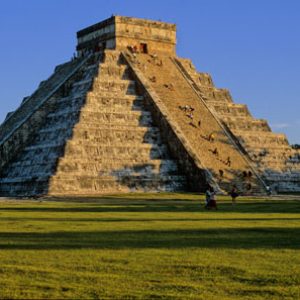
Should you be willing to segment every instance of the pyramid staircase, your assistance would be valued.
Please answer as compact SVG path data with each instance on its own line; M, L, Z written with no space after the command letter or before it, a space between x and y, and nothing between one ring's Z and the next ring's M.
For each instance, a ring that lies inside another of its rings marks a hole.
M265 187L264 183L245 154L232 137L226 130L223 125L201 98L176 63L176 57L172 57L167 55L155 55L140 53L133 55L128 52L123 55L127 57L135 73L138 73L141 83L145 86L148 91L152 91L152 99L160 104L160 109L166 111L168 121L182 138L182 144L188 145L191 156L197 160L203 169L207 170L208 176L212 180L211 184L226 192L230 191L233 185L237 186L239 190L245 193L265 193ZM184 111L184 106L192 107L193 111L191 112ZM210 133L214 135L214 141L209 141ZM231 161L230 165L226 163L228 156ZM217 149L218 155L214 154L214 149ZM245 173L250 175L245 177Z
M47 115L43 124L36 130L33 138L2 171L0 181L0 195L25 195L48 194L52 195L69 194L97 194L113 192L146 191L177 191L184 190L186 186L186 179L179 169L176 160L171 157L167 146L164 142L157 127L153 123L151 114L145 107L143 97L138 94L135 81L131 80L128 68L120 59L120 52L106 49L104 57L93 57L93 63L86 63L69 86L63 86L64 96L59 93L51 98L53 103L53 110Z

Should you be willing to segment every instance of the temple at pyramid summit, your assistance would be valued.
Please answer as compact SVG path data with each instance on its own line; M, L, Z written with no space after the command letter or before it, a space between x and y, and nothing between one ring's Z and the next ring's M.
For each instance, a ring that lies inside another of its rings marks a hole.
M0 128L0 196L71 195L94 195L106 193L178 191L204 191L209 185L221 193L227 193L234 185L242 194L264 194L269 187L276 193L300 192L300 152L290 146L285 135L272 132L266 120L253 118L246 105L235 103L227 89L217 88L209 74L197 71L191 60L178 57L176 53L176 25L168 23L120 16L113 17L83 29L77 33L77 55L66 63L56 66L52 75L41 83L31 96L24 98L18 109L9 113Z

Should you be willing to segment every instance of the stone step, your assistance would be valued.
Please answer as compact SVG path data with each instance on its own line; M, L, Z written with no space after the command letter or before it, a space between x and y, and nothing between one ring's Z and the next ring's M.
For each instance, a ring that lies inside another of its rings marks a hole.
M64 143L59 143L55 141L46 141L45 143L41 143L33 144L24 148L24 152L35 151L35 150L40 151L45 150L43 149L50 150L55 149L59 149L64 147Z
M25 182L13 183L1 184L0 187L0 196L12 196L10 197L19 196L27 196L42 195L47 194L48 190L48 180L40 181L30 181L32 180Z
M248 117L235 117L221 116L222 121L233 131L239 130L240 131L251 131L255 130L256 132L260 132L271 131L269 126L266 120L255 119Z
M153 123L151 113L146 111L132 111L124 113L120 112L116 113L112 112L112 113L108 112L106 113L87 111L83 111L80 115L80 122L93 122L99 124L121 124L135 126L152 126Z
M68 100L62 101L57 102L55 106L55 112L63 111L67 109L71 108L75 110L79 110L85 105L86 101L85 97L81 97L71 98L71 96Z
M124 71L129 69L128 65L124 64L117 64L114 62L112 62L114 63L105 61L100 64L100 71L104 69L107 69L112 70L113 73L115 70L120 71L118 70Z
M268 171L273 172L285 174L286 173L297 172L299 169L299 167L291 167L287 165L288 166L268 166L260 165L258 168L263 175L264 177L266 173L267 174Z
M43 144L48 142L46 141L51 141L57 143L62 143L72 138L73 134L73 131L71 127L68 127L64 129L53 130L53 128L49 127L51 128L40 130L36 136L32 145Z
M116 65L122 64L121 62L120 51L106 49L104 55L104 63L109 63L118 64Z
M34 160L36 156L45 160L58 157L64 153L64 157L88 157L92 160L94 157L115 158L136 159L140 157L142 159L160 159L169 157L168 151L166 145L159 145L141 144L132 146L132 144L122 145L115 144L109 145L100 145L98 144L90 145L90 143L86 144L81 141L70 141L67 143L49 143L32 145L25 148L20 159L25 160Z
M292 174L287 172L279 173L275 173L275 172L272 174L265 174L264 176L267 180L274 181L288 181L286 182L293 181L298 181L299 183L300 178L300 174L298 173Z
M148 159L150 158L141 156L134 159L128 159L120 157L114 158L103 158L98 156L92 157L73 156L71 157L64 157L59 159L56 157L52 157L47 160L39 159L35 157L27 158L27 160L19 160L11 164L2 175L2 177L12 178L13 177L19 177L23 175L38 174L41 176L41 174L52 174L57 171L68 172L76 172L79 170L87 170L92 171L94 175L98 174L106 174L110 171L125 170L132 170L132 172L147 172L151 171L157 173L168 174L178 174L178 169L176 161L168 159Z
M138 132L136 133L142 132L146 133L147 132L151 132L159 134L160 131L159 131L158 127L150 126L127 126L111 124L106 124L84 123L78 123L72 128L69 127L64 124L57 124L57 126L50 126L41 128L38 132L38 134L46 134L46 133L59 135L61 131L64 132L68 131L72 131L85 132L90 130L100 132L104 131L105 132L113 132L117 131L124 132Z
M129 74L130 75L129 71L128 66L124 65L119 65L108 63L103 63L101 65L99 73L102 78L107 78L120 79L125 79L129 80L130 78Z
M140 156L143 157L147 157L150 159L155 159L168 158L168 151L166 146L162 145L138 144L139 145L125 144L100 145L98 144L90 145L90 143L86 144L81 142L75 142L71 141L66 144L64 151L65 151L65 157L72 157L80 155L84 157L89 157L91 158L95 156L106 157L104 158L113 157L111 158L117 157L130 159L134 159Z
M68 173L74 175L81 175L83 174L91 176L104 175L127 175L129 176L153 174L167 174L171 175L178 174L178 169L176 161L172 160L149 160L142 163L135 163L131 161L127 163L122 160L115 161L111 161L89 162L78 159L74 160L61 159L61 162L58 163L58 167L55 174Z
M283 156L285 152L285 156L287 157L290 155L292 155L292 152L290 147L286 145L279 145L277 144L276 146L268 147L264 147L264 145L256 146L258 145L249 146L247 150L248 150L249 154L252 155L254 154L260 156L260 154L261 153L262 154L261 156L264 156L263 153L265 153L269 156L272 155Z
M145 133L149 132L157 134L159 134L160 131L159 131L158 127L154 127L130 126L122 126L106 124L101 125L101 127L96 125L92 123L79 123L81 124L76 124L76 125L73 129L68 127L63 124L60 124L63 126L59 127L45 127L41 128L38 132L38 134L58 134L59 136L60 130L64 132L70 130L76 132L85 132L88 130L92 130L89 132L93 132L95 131L96 136L97 135L103 132L110 134L110 132L114 133L115 132L128 132Z
M18 156L16 161L11 162L12 168L14 168L14 164L18 162L22 165L23 163L28 161L29 162L33 165L38 164L44 164L45 162L49 163L51 162L55 163L59 157L63 155L63 153L64 147L60 146L61 147L43 148L32 150L25 150ZM9 171L9 166L8 169Z
M123 143L127 143L131 142L134 143L133 146L137 143L161 144L162 142L159 131L157 130L149 130L147 127L137 128L131 131L125 128L122 130L113 130L93 129L83 130L77 127L73 132L72 140L80 140L84 142L88 142L105 144L110 143L110 144L122 142ZM46 135L44 139L48 137ZM52 136L55 138L55 135Z
M136 133L143 132L149 132L158 133L159 129L154 126L137 126L134 124L122 124L104 123L82 122L78 123L73 126L70 126L70 123L65 122L63 123L51 124L47 124L47 126L42 127L37 133L38 135L42 133L47 133L51 134L51 133L56 131L62 135L65 131L67 135L70 130L73 132L78 130L83 132L84 131L94 130L114 132L119 131L138 132Z
M77 114L81 111L79 110L75 107L68 107L61 110L58 110L48 114L47 119L50 119L62 116L65 117L67 116L65 115Z
M0 179L0 183L9 183L14 182L15 179L17 183L18 182L22 179L20 178L25 178L27 181L27 178L32 178L30 177L39 178L49 177L54 174L55 169L55 165L46 164L44 165L34 165L21 168L12 168L6 173L8 174L3 174L1 178Z
M258 145L262 145L266 148L267 147L271 147L275 146L276 147L281 145L285 146L289 146L289 145L288 141L284 135L277 135L271 132L268 132L257 135L257 133L253 132L251 133L247 133L243 135L237 135L238 138L240 142L247 145L247 147L255 147Z
M46 170L52 170L51 167L56 165L61 166L82 166L86 165L87 166L94 165L98 168L105 170L107 170L110 168L114 169L118 169L126 167L135 168L139 169L141 165L142 166L150 165L154 168L159 169L164 173L168 170L175 171L177 170L177 164L175 160L169 159L151 159L143 157L137 157L136 159L112 158L103 158L98 156L93 158L91 163L91 158L78 156L79 157L73 156L75 157L60 157L62 158L53 157L46 161L41 159L37 160L36 158L24 160L20 160L11 163L5 174L8 174L16 169L20 169L35 166L37 166L41 169Z
M33 176L29 176L13 177L12 178L8 177L4 178L0 178L0 183L4 185L5 184L14 184L28 182L32 182L30 183L37 182L44 182L48 180L50 175L51 174L42 173L38 173Z
M122 112L127 114L131 112L140 112L145 111L143 112L148 112L148 111L143 104L144 103L132 102L127 102L123 101L119 103L104 103L99 101L98 103L92 104L88 103L87 105L83 106L82 111L91 111L91 105L94 109L92 110L93 112L104 113L118 113Z
M98 95L94 92L88 92L87 95L87 102L95 103L96 102L100 100L107 101L111 101L113 100L119 102L125 101L124 102L130 101L131 102L138 101L140 102L144 100L144 98L143 96L135 95L117 95L119 96L112 95L109 93L104 93L104 92Z
M94 76L97 76L98 70L96 68L92 69L84 70L84 72L82 76L81 81L87 80L91 80L92 83L94 81L92 80L96 77Z
M294 164L299 162L299 160L293 159L292 155L291 158L289 156L277 155L267 155L263 157L260 157L256 160L262 163L269 164L273 163L274 164L280 163L281 164L285 163L285 164L289 163Z
M72 85L72 87L83 86L87 85L91 85L92 81L93 83L93 78L86 78L88 79L84 79L74 82Z
M112 94L117 92L120 95L127 95L125 94L134 95L136 92L136 85L135 81L127 80L122 80L118 81L112 80L108 80L105 78L103 78L99 77L101 78L96 78L94 83L93 86L93 91L98 93L107 92L111 93Z
M266 167L273 168L277 166L281 168L282 169L295 169L299 167L300 162L298 160L297 162L292 160L275 159L271 157L272 158L267 158L259 160L256 161L259 166L262 167Z
M67 115L61 115L57 116L53 115L51 118L47 118L47 121L41 129L46 129L53 128L51 129L66 128L72 128L76 125L79 120L79 112L77 112Z
M54 174L59 175L65 174L70 175L81 175L83 174L87 176L107 176L126 175L131 176L152 174L171 175L178 174L177 162L173 160L150 160L139 163L131 161L127 161L127 163L121 160L109 161L102 160L97 162L85 159L61 158L57 165L57 160L37 164L31 161L24 161L23 163L13 164L1 176L6 179L20 177L27 177L33 174L37 177L43 177L50 176Z
M133 192L182 191L186 190L186 182L185 178L169 177L153 179L145 178L138 178L134 179L122 178L116 180L116 178L110 179L111 178L85 177L71 178L55 180L56 181L51 180L52 183L49 187L49 178L37 181L34 179L30 179L21 181L2 184L0 186L0 195L11 196L25 196L40 195L48 193L54 195L70 193L79 194L96 194L122 192Z
M139 157L133 160L131 159L121 159L96 157L92 160L88 157L83 157L79 156L77 157L69 157L53 158L47 161L35 160L19 160L10 164L9 169L20 168L18 169L34 166L39 166L39 168L49 168L49 165L59 164L60 166L69 165L94 165L100 168L108 169L109 168L120 168L126 166L139 168L139 166L146 165L150 165L156 168L160 168L164 173L166 168L170 168L171 171L177 170L177 161L172 159L146 159L142 157Z
M261 132L259 133L259 137L266 138L271 138L286 139L286 138L285 134L277 133L275 133L271 131L267 131L265 132ZM257 132L255 131L247 131L241 130L243 131L238 130L234 130L234 134L238 136L245 137L245 138L250 137L248 138L254 137L258 137Z
M99 112L94 110L93 108L87 105L80 109L80 110L76 107L68 107L61 110L58 110L48 114L47 118L49 119L61 116L70 115L74 115L80 113L81 117L98 116L100 120L104 114L105 116L109 115L112 115L116 117L122 116L126 118L128 116L131 118L138 118L138 120L141 116L150 117L151 117L151 113L148 111L144 110L134 111L130 110L126 111L107 111L109 110L99 111Z
M124 111L129 111L142 110L144 106L144 105L143 101L139 100L135 100L118 98L105 98L99 97L97 98L87 99L85 108L87 108L91 106L93 107L95 111L104 111L102 110L109 111L117 112Z
M218 102L232 103L232 99L230 94L228 90L226 89L221 89L213 87L205 87L198 85L201 95L204 100L209 103L212 101L213 102L220 101Z
M126 192L135 191L175 191L184 190L186 183L185 177L181 176L159 176L145 177L141 176L131 177L89 177L85 176L69 177L54 177L52 180L52 184L50 192L54 194L59 193L73 192L80 193L94 193L111 192L122 191Z
M247 106L248 105L242 104L231 102L227 102L213 101L209 101L209 105L214 107L215 106L222 108L240 109L244 110L247 109L248 109Z
M108 184L111 186L115 185L116 183L125 186L132 186L133 184L146 185L162 185L168 183L175 186L186 186L186 178L183 176L173 175L161 176L155 174L151 176L136 176L130 177L126 176L122 177L106 176L56 176L50 179L55 187L65 191L71 189L77 190L84 189L93 189L94 184L100 185L103 183ZM18 189L23 189L31 192L34 186L37 185L44 188L47 183L48 186L49 177L39 177L33 176L31 177L21 177L0 179L1 186L0 189L0 196L2 191L7 191L11 189L15 186L18 186Z
M99 65L98 63L93 63L95 64L91 64L84 67L84 71L92 71L90 70L96 71L98 69Z
M73 96L69 96L58 98L57 97L56 102L57 104L64 103L70 103L68 102L79 100L86 97L86 93L84 92L82 93L78 93L78 94Z
M210 101L209 105L221 116L224 117L233 116L240 117L251 118L251 114L250 114L246 105L242 105L238 104L223 102L217 102L211 103Z
M126 148L131 149L129 148L135 149L137 148L142 149L159 150L160 148L164 149L167 147L163 144L153 143L152 144L148 143L137 143L133 145L131 141L128 140L126 143L122 142L112 141L112 143L102 144L96 142L92 142L92 140L87 141L83 139L73 139L66 141L61 142L55 141L50 141L47 139L47 141L34 143L24 148L24 152L32 151L33 150L54 149L64 147L69 148L78 147L82 149L89 148L105 149L108 148ZM67 142L66 144L65 146L65 142Z
M71 175L64 174L60 175L55 175L52 180L73 180L88 179L86 178L97 180L112 181L117 179L120 177L122 177L134 180L142 180L149 181L153 180L153 181L157 180L168 181L172 180L173 181L185 181L187 177L180 175L174 175L158 174L154 173L139 175L134 176L130 176L129 177L127 173L115 173L115 175L98 175L94 176L78 175L69 174ZM11 179L7 179L12 181L21 182L23 178L13 178ZM26 182L27 181L29 177L24 177Z
M279 141L281 140L275 141L277 140L269 141L264 141L264 139L261 139L261 141L249 141L242 139L244 140L240 140L240 142L247 150L251 151L258 148L263 149L276 148L280 149L280 148L284 149L284 146L289 144L284 142L286 141L283 140Z
M101 103L93 104L94 105L89 104L85 105L80 108L81 112L87 112L98 113L102 114L107 113L120 114L120 112L123 114L129 114L137 112L141 112L149 115L151 113L147 111L142 104L138 105L132 105L134 104L129 105L117 106L112 105L110 106L106 105L106 106Z
M127 88L130 86L135 86L136 84L135 80L129 79L125 79L115 78L107 76L101 76L101 74L98 75L98 76L94 78L93 82L101 87L104 86L108 85L114 87L121 87L125 86Z
M125 170L117 170L108 175L104 173L103 174L89 175L83 174L85 175L79 174L77 175L72 173L60 174L55 175L51 180L56 181L71 181L79 183L83 178L83 180L90 179L88 180L107 181L125 180L132 181L143 181L147 182L156 181L180 181L185 182L186 180L185 176L165 173L136 173L132 172L131 174ZM29 183L33 184L36 182L47 182L52 174L44 172L37 172L33 175L27 175L11 177L0 178L1 187L6 184L16 184Z
M79 95L83 93L85 93L91 89L92 87L93 80L91 79L87 80L85 80L79 84L81 82L78 82L74 83L70 91L69 96L73 96L77 97Z
M293 193L299 193L300 187L299 182L271 182L270 184L272 188L272 190L276 191L280 193L288 193L292 194Z
M284 172L289 171L296 170L300 167L299 166L295 166L292 164L283 164L269 163L263 164L265 163L259 163L258 166L258 168L264 172L268 171L266 170L271 170L275 171L275 170L280 172Z
M88 130L89 128L93 129L110 130L114 131L115 130L124 130L133 131L137 130L137 131L141 130L142 131L147 129L152 130L157 130L159 131L157 127L150 125L140 126L142 125L136 126L136 124L125 124L105 123L99 123L84 121L86 122L81 122L76 124L74 128L74 129L79 128L77 129Z

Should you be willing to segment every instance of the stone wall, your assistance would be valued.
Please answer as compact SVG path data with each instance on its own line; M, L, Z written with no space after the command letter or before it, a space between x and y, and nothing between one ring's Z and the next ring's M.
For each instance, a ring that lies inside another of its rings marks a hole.
M141 43L146 44L147 50L152 53L159 52L168 53L175 56L176 36L176 25L162 22L135 18L116 16L114 16L104 21L88 27L82 30L77 33L78 42L77 49L80 56L85 50L93 51L98 48L103 46L105 44L106 49L111 49L124 50L128 48L128 46L137 46L138 49Z
M135 45L139 43L146 43L149 52L152 53L161 52L165 52L173 55L175 54L176 36L176 26L173 24L152 21L133 18L121 17L115 17L116 23L116 49L126 49L130 45Z

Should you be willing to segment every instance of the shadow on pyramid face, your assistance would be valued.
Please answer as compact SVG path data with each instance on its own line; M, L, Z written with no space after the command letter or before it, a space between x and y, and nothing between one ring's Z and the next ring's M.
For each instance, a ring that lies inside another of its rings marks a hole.
M51 177L56 171L58 161L64 154L67 141L72 139L73 129L79 121L80 109L85 105L86 95L91 86L93 74L96 72L91 72L88 61L86 66L65 82L50 99L52 106L50 106L40 126L35 128L35 132L31 135L26 144L22 145L23 149L17 153L15 157L1 173L1 189L0 193L4 195L32 195L47 194Z
M47 116L43 125L37 129L30 143L19 155L16 159L16 164L11 164L5 171L4 177L7 181L6 195L23 195L73 193L81 192L88 193L101 193L110 188L118 190L131 191L170 190L182 189L184 178L174 175L174 164L177 171L176 162L171 158L166 145L162 140L158 129L153 122L151 114L146 108L143 98L136 89L136 83L131 78L126 65L120 63L120 54L111 52L97 70L98 65L88 65L82 70L74 75L73 81L66 83L53 99L55 107Z

